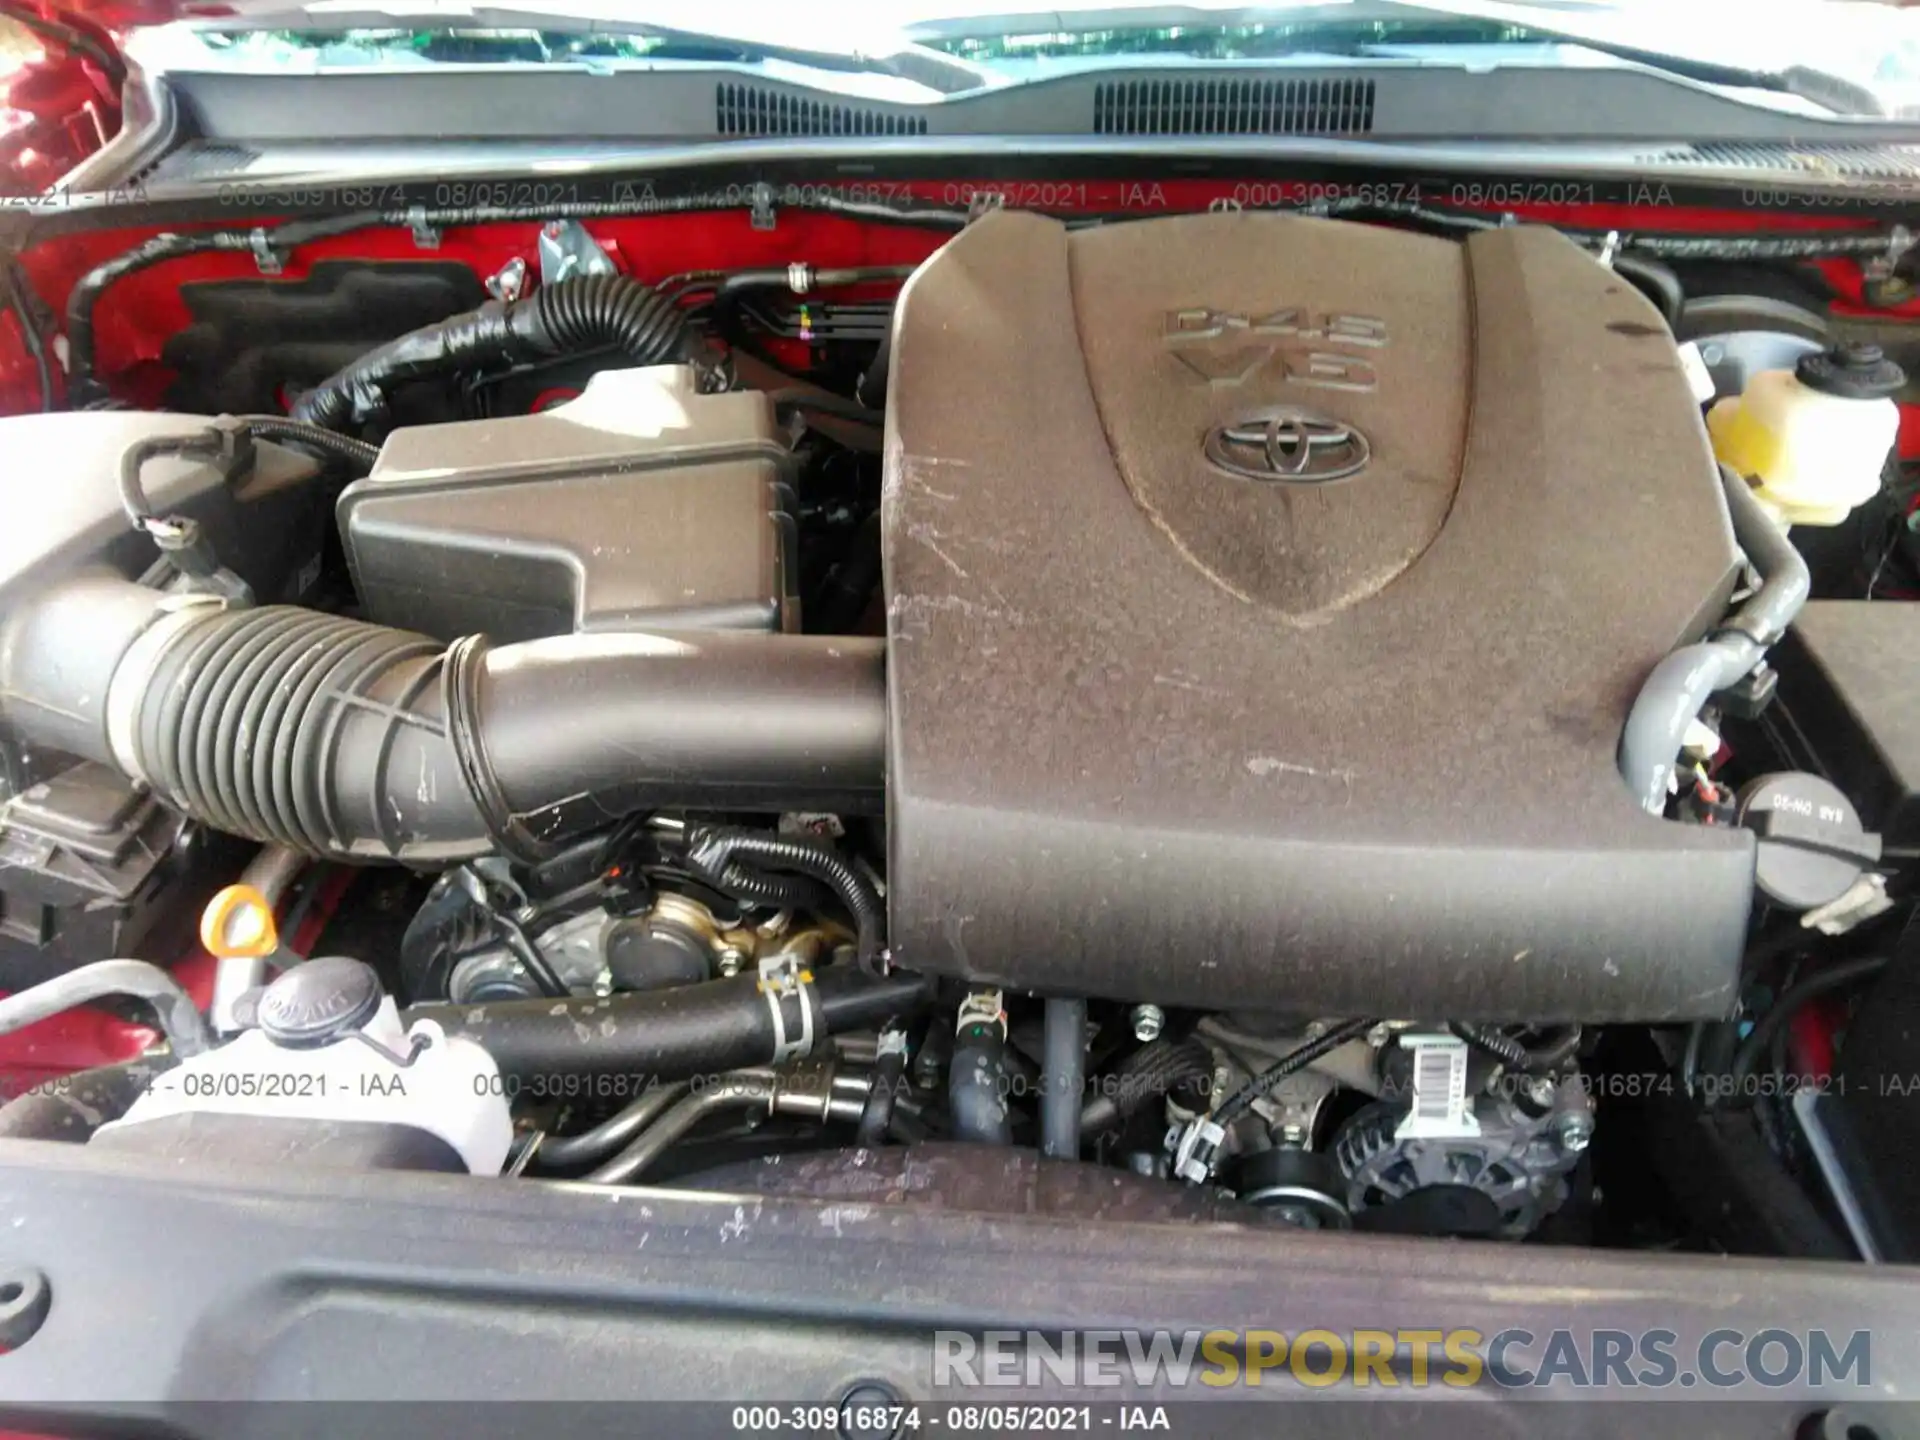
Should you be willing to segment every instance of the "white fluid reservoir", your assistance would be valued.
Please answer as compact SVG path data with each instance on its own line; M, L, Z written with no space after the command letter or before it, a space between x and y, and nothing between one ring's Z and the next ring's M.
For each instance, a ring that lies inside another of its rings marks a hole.
M1883 469L1897 436L1900 412L1893 396L1905 384L1905 373L1874 345L1846 344L1802 357L1793 369L1765 370L1753 376L1741 396L1720 400L1708 413L1707 424L1716 455L1723 463L1754 482L1756 496L1785 525L1834 525L1879 491Z
M485 1048L462 1037L449 1037L431 1020L404 1027L392 998L383 994L374 971L357 960L327 956L293 966L259 994L256 1025L215 1050L187 1059L158 1076L120 1119L100 1128L99 1135L181 1115L203 1114L401 1127L435 1136L455 1153L471 1174L499 1174L514 1137L509 1104L499 1070Z

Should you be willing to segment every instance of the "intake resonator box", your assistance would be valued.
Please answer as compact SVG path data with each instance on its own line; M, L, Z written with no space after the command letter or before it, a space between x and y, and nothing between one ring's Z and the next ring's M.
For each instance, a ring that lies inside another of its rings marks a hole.
M1615 768L1623 719L1651 666L1720 616L1739 558L1704 429L1666 326L1632 286L1552 231L1490 230L1461 243L1355 224L1254 212L1156 219L1071 232L1049 218L1007 212L974 223L911 279L896 315L884 513L888 627L891 946L901 965L1038 990L1210 1007L1477 1019L1657 1020L1727 1012L1752 897L1752 837L1658 820L1638 810Z

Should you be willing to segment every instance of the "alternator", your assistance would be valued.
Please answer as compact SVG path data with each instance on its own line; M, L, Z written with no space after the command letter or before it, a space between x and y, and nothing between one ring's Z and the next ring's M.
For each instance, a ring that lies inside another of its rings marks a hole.
M1353 1214L1399 1202L1424 1191L1466 1190L1487 1198L1498 1219L1473 1230L1506 1238L1523 1238L1560 1207L1568 1197L1567 1178L1592 1138L1595 1117L1586 1089L1577 1075L1553 1080L1508 1074L1496 1078L1494 1091L1469 1097L1450 1132L1431 1122L1416 1123L1422 1111L1418 1089L1412 1098L1379 1101L1356 1113L1336 1135L1332 1149L1347 1183L1347 1206Z

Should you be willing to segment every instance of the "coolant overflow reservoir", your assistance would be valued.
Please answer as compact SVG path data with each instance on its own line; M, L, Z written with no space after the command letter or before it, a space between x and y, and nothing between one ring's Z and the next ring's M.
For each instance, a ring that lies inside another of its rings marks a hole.
M1742 395L1715 403L1706 419L1715 452L1722 462L1756 482L1756 496L1786 524L1834 525L1875 494L1898 428L1898 408L1893 396L1906 383L1903 369L1871 344L1844 344L1803 356L1793 370L1765 370L1753 376Z

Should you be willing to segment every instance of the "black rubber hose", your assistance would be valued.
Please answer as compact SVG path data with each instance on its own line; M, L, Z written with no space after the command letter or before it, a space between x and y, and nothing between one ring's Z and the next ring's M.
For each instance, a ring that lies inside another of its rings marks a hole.
M581 276L541 287L523 301L496 301L405 334L367 353L305 394L292 409L296 419L339 432L385 407L389 387L403 381L499 368L612 348L634 365L653 365L685 357L688 340L687 320L669 297L631 277L620 275Z
M416 634L294 607L162 609L158 592L96 577L76 580L5 616L0 645L0 711L20 735L119 768L174 806L216 828L314 855L446 864L500 849L531 863L634 812L661 808L868 813L883 805L885 732L884 641L720 631L693 636L562 636L493 649L476 637L447 646ZM870 884L837 857L794 845L736 849L742 863L771 855L834 886L878 945L878 909Z
M779 1043L769 996L761 991L757 977L744 976L701 984L600 998L419 1005L404 1011L407 1021L430 1018L450 1034L471 1039L487 1050L510 1083L520 1085L549 1081L550 1077L610 1073L663 1083L773 1062ZM874 1028L892 1017L910 1015L926 1003L929 988L921 976L899 974L876 979L847 967L827 966L803 992L813 1010L815 1045L825 1036ZM789 1040L804 1030L798 995L782 1000Z
M1886 969L1890 956L1874 955L1831 964L1818 970L1785 989L1755 1023L1735 1054L1721 1096L1725 1104L1737 1106L1751 1103L1755 1096L1744 1093L1772 1038L1800 1008L1813 999L1849 987Z
M825 842L774 835L735 827L695 826L686 831L686 860L690 868L727 893L737 894L728 881L738 882L740 870L767 870L801 875L821 882L842 902L855 922L858 958L864 970L876 970L885 941L885 907L873 885L860 870Z
M142 1060L80 1071L36 1087L0 1107L0 1139L30 1139L72 1143L86 1142L99 1127L121 1117L167 1065L158 1060Z
M1356 1019L1333 1027L1320 1036L1298 1047L1269 1066L1215 1110L1212 1117L1215 1123L1224 1127L1240 1117L1262 1096L1287 1077L1304 1069L1334 1050L1363 1036L1378 1023L1378 1019Z
M896 1112L896 1103L904 1086L908 1057L908 1046L905 1031L890 1026L881 1036L868 1095L856 1130L856 1144L865 1147L876 1146L884 1142L892 1131Z
M1045 1003L1043 1034L1043 1083L1040 1106L1042 1155L1075 1161L1080 1157L1082 1107L1085 1099L1087 1002L1082 998L1051 997Z
M948 1071L948 1101L952 1136L954 1140L1006 1146L1012 1143L1012 1126L1009 1102L1011 1087L1008 1070L1004 1016L998 1023L981 1018L961 1026L956 1036Z
M1163 1037L1153 1040L1134 1051L1109 1075L1097 1082L1098 1093L1083 1107L1080 1123L1083 1134L1096 1135L1110 1131L1151 1103L1184 1086L1211 1081L1215 1059L1205 1044L1195 1038L1176 1042Z

